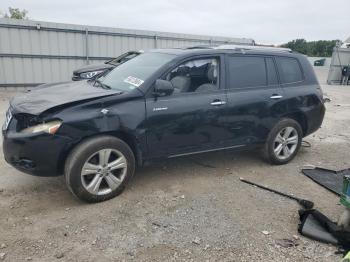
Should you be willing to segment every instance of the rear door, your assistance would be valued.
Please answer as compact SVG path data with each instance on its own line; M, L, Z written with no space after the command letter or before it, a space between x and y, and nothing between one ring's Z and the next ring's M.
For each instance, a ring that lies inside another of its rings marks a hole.
M230 130L230 143L236 145L244 145L263 142L266 138L269 131L275 123L278 116L283 110L283 103L280 102L283 95L282 90L279 85L278 77L274 57L265 56L241 55L227 55L226 60L226 79L227 107L226 112L228 129Z
M284 92L284 96L283 98L284 104L288 105L288 113L299 116L300 123L302 126L305 135L318 129L322 122L325 110L323 103L323 97L321 89L316 77L314 74L312 67L306 57L292 57L280 56L275 58L278 66L278 70L281 82L281 86Z

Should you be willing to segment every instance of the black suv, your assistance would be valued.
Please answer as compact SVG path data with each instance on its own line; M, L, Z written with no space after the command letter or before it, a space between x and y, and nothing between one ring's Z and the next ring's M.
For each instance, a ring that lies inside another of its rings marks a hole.
M74 71L73 72L72 80L75 81L85 80L90 79L94 79L100 76L109 72L121 64L135 57L141 53L141 51L130 51L128 52L123 54L117 57L107 61L101 64L94 64L86 66L85 66Z
M305 56L282 49L270 49L239 46L222 46L217 48L195 49L163 49L146 52L122 64L105 76L97 80L83 81L55 85L16 97L11 101L3 129L3 150L6 161L21 171L38 176L55 176L64 174L69 190L81 199L91 202L103 201L120 194L134 173L136 165L141 166L147 160L165 157L169 158L225 149L253 147L260 147L266 159L273 164L285 164L294 158L300 147L302 138L317 130L321 125L325 111L322 92L311 65Z

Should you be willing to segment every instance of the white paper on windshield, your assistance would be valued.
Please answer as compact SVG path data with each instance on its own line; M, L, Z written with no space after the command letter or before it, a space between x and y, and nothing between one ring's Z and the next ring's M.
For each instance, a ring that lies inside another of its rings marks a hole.
M144 81L135 77L131 76L128 76L125 80L124 78L124 82L125 82L134 86L139 87Z

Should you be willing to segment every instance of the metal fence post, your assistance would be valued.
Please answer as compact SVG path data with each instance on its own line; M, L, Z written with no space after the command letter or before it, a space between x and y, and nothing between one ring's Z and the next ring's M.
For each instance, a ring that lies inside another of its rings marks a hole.
M86 64L89 64L89 47L88 38L89 34L88 29L87 27L85 30L85 43L86 59Z
M158 36L156 35L154 35L154 40L155 48L158 48Z

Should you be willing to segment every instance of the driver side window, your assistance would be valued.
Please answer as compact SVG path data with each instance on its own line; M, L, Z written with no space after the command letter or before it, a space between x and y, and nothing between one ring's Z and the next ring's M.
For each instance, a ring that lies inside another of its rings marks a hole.
M180 65L174 69L166 75L165 80L170 81L174 88L173 94L179 93L196 92L200 92L213 91L219 89L219 58L206 58L204 59L196 59L188 61Z

